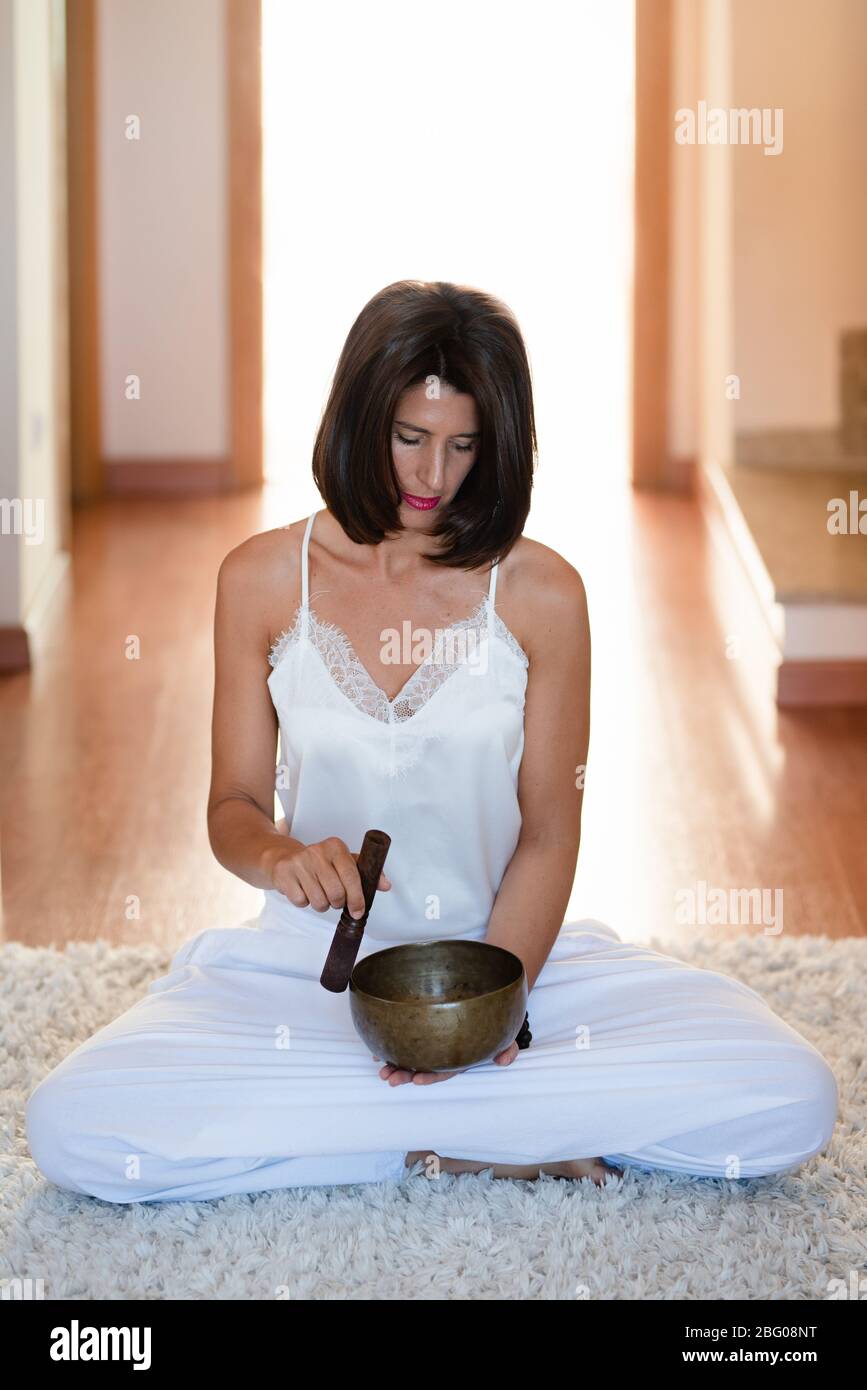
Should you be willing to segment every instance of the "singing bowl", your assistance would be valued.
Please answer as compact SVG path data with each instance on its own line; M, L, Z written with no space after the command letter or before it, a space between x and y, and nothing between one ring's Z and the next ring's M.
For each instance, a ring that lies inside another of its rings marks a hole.
M515 1040L525 1017L527 1005L527 980L521 960L508 950L482 941L437 940L404 944L372 953L357 962L350 977L350 1009L355 1029L374 1055L401 1068L429 1072L445 1072L467 1068L492 1059Z

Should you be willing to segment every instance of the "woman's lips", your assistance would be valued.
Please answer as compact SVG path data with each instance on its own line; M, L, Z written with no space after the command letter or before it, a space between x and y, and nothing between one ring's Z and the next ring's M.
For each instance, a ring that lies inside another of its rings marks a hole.
M429 510L437 506L442 496L432 497L421 497L411 494L405 492L401 492L402 499L409 505L419 510Z

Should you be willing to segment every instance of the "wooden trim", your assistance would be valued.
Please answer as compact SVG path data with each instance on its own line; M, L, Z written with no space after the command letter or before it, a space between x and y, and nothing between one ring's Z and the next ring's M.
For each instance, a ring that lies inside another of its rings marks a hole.
M715 516L720 520L732 551L742 566L770 624L777 647L781 647L784 635L783 629L774 623L772 612L777 601L773 581L726 475L726 470L716 463L700 463L696 471L696 492L706 520L710 526Z
M672 28L671 0L636 0L634 239L631 478L635 487L668 487L673 481L668 467L670 227L672 125L670 107Z
M231 459L227 460L181 460L175 466L165 461L142 461L151 472L142 477L135 465L102 459L100 371L96 28L98 0L66 0L69 251L69 368L71 488L74 502L90 501L106 493L131 496L132 492L208 492L261 485L263 476L262 139L261 100L261 0L225 0L227 119L228 330L229 334ZM182 470L175 488L161 481L171 465Z
M97 143L96 0L66 0L68 268L69 294L69 326L70 468L72 500L78 503L101 496L104 486L101 455L100 346L99 321Z
M230 461L226 458L161 458L157 459L128 459L106 460L104 464L106 494L110 496L130 497L199 496L227 492L238 486Z
M777 703L781 708L867 706L867 661L783 661L778 669L777 690Z
M70 364L69 335L70 329L67 102L66 21L66 0L50 0L52 159L52 285L54 337L54 459L58 513L58 543L61 551L69 551L71 543L70 387Z
M228 115L229 260L231 411L231 470L236 487L258 486L263 482L263 314L262 293L263 269L262 203L261 0L226 0L226 36Z
M30 644L27 629L22 625L0 627L0 672L11 672L29 670L31 666Z
M691 495L698 495L698 475L699 465L696 456L672 455L668 460L668 474L671 486L679 492Z

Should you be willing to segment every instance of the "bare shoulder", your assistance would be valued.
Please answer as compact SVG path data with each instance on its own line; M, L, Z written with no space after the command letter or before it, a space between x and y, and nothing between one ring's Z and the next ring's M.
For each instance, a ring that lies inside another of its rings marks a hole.
M220 567L220 580L241 587L254 584L258 581L266 583L271 579L283 579L293 565L293 561L300 561L300 551L305 521L301 520L284 527L276 528L253 535L230 550L224 558Z
M256 639L268 644L288 625L300 600L301 583L300 568L301 547L306 522L306 517L289 525L255 534L231 549L220 564L217 587L217 601L227 620L256 630Z
M276 583L285 592L286 583L294 578L299 586L300 560L306 517L282 527L275 527L270 531L260 531L233 547L222 561L220 568L220 584L235 589L259 589L262 593Z
M502 592L498 586L497 605L513 614L516 634L529 657L552 646L560 648L563 642L574 642L583 647L590 641L586 590L581 574L569 561L552 548L522 536L501 565L503 583Z

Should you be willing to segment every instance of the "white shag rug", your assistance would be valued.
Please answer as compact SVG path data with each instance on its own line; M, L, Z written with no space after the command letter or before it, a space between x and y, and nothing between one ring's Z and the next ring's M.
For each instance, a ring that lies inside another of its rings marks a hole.
M44 1279L45 1299L343 1299L362 1300L829 1299L838 1280L867 1294L867 1143L864 1136L867 1086L864 1011L867 939L721 937L696 934L685 951L653 939L655 948L738 977L763 994L774 1009L820 1049L836 1071L841 1113L827 1153L787 1175L738 1181L674 1176L631 1169L605 1187L545 1177L536 1182L495 1180L488 1174L426 1178L419 1165L399 1183L279 1191L199 1202L117 1205L63 1191L44 1180L27 1152L23 1120L24 1101L41 1078L72 1048L131 1005L167 967L170 956L152 947L114 947L104 942L35 949L12 943L0 947L2 1136L0 1151L0 1278Z

